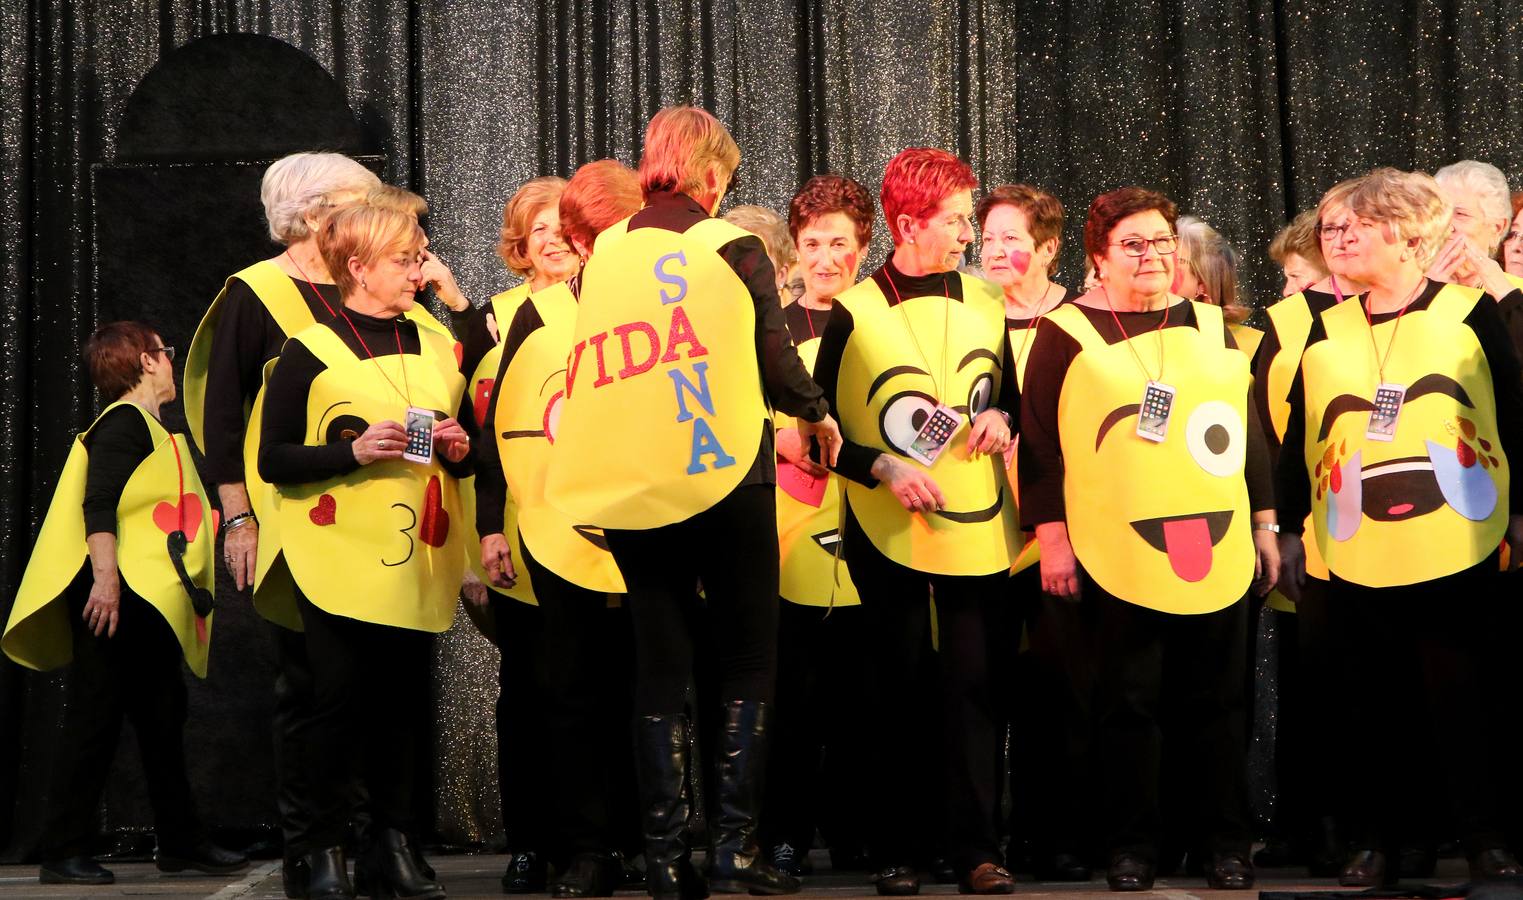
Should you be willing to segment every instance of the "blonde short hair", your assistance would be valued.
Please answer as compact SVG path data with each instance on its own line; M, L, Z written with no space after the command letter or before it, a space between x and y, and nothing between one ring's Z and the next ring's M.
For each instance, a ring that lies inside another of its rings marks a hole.
M342 297L347 298L354 290L357 283L349 268L349 260L356 259L364 266L372 266L387 254L399 251L417 251L424 246L425 236L414 215L398 209L361 204L337 209L324 220L318 235L318 246L330 274Z
M726 175L732 175L739 165L741 156L738 146L728 131L712 114L695 107L682 105L664 108L653 117L647 127L638 171L643 195L647 198L654 191L673 191L695 196L704 190L704 172L710 164L719 163Z
M1477 194L1481 207L1479 214L1487 220L1502 220L1509 224L1495 237L1498 244L1485 248L1487 255L1494 255L1513 217L1510 188L1506 177L1501 170L1491 164L1474 160L1463 160L1441 168L1433 175L1440 188L1459 188Z
M1339 182L1325 192L1317 207L1317 224L1321 225L1323 216L1328 209L1334 206L1348 206L1348 199L1363 182L1367 176L1358 176L1358 177ZM1320 251L1320 239L1318 245Z
M790 234L788 224L778 213L760 206L742 204L725 213L724 220L754 234L760 238L776 272L782 274L797 261L797 256L795 244Z
M309 237L305 217L333 204L332 196L346 193L365 194L382 184L376 175L354 160L337 153L303 152L289 155L275 162L266 170L261 183L261 198L271 238L285 246Z
M1239 303L1237 285L1237 254L1222 235L1208 224L1197 217L1185 215L1179 217L1176 223L1176 231L1189 258L1189 263L1198 279L1203 283L1212 302L1220 306L1229 322L1242 323L1252 311Z
M1426 269L1433 261L1447 236L1452 210L1433 177L1422 172L1405 172L1391 167L1382 167L1371 171L1348 197L1347 206L1356 215L1392 225L1400 241L1417 240L1416 260L1420 268Z
M427 202L419 195L406 189L386 184L382 184L367 193L364 202L368 206L390 209L412 215L415 219L427 214L429 210Z
M1268 252L1272 260L1282 267L1292 254L1299 257L1326 275L1327 271L1316 229L1318 224L1318 209L1308 209L1299 214L1274 237L1269 245Z
M535 274L527 253L527 244L534 220L545 208L557 208L567 183L565 179L555 176L541 176L526 181L505 205L497 248L497 253L510 271L522 278L529 279Z

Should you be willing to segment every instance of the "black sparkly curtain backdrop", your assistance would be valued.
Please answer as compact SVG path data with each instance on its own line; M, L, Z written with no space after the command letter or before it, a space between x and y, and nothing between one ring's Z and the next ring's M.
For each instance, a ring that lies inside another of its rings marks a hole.
M1523 15L1497 0L1343 0L1337 3L1258 0L959 0L921 5L895 0L349 0L4 0L0 14L0 263L7 295L0 332L0 617L7 610L71 438L96 411L78 349L96 322L90 248L89 165L112 160L122 104L162 53L207 34L247 31L277 37L309 53L343 84L353 111L387 159L387 179L419 190L430 200L432 243L477 303L510 282L493 253L502 203L522 181L607 155L635 163L645 120L660 106L681 101L704 104L730 126L745 154L736 201L781 208L806 176L827 170L852 175L876 190L885 161L905 146L930 143L969 158L984 183L1025 180L1058 193L1070 212L1062 281L1080 281L1082 213L1095 193L1130 182L1159 188L1222 231L1242 252L1250 298L1261 304L1276 295L1277 277L1262 250L1278 226L1335 181L1382 163L1428 170L1462 157L1493 161L1515 180L1523 166ZM16 714L25 681L14 665L0 661L0 824L4 821L20 735ZM888 243L880 227L868 265L881 259ZM201 286L209 303L219 285Z

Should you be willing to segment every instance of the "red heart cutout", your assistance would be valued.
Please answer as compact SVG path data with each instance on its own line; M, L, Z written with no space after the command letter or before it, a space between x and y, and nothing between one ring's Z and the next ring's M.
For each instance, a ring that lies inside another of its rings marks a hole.
M788 460L779 458L777 469L778 485L792 498L811 507L817 508L821 506L829 476L818 478L813 477Z
M418 537L425 543L435 548L444 546L448 537L450 521L448 512L442 507L442 487L439 477L436 475L431 477L426 489Z
M336 518L336 500L332 495L325 493L319 497L317 505L309 511L309 518L316 526L329 526L335 524Z
M166 535L180 529L180 510L184 510L184 531L188 542L194 542L199 533L202 517L202 511L200 501L196 495L187 493L182 496L179 506L165 502L158 503L153 510L153 518L155 523Z

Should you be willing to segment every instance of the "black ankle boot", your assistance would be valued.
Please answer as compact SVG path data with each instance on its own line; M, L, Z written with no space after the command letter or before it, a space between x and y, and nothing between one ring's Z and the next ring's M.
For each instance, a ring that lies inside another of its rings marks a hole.
M308 872L307 893L308 900L354 900L356 894L348 874L347 865L342 847L336 846L308 853L305 857Z
M717 767L717 812L715 818L716 836L709 857L710 888L717 893L784 894L799 892L801 884L798 879L779 871L764 859L755 839L756 824L762 798L762 786L766 753L769 709L766 704L753 701L732 701L724 705L720 747L715 755Z
M647 893L659 900L703 900L708 892L691 864L689 851L683 839L689 816L689 804L683 793L688 761L688 718L684 715L640 716L637 721L637 766L646 861Z
M446 895L443 887L422 872L418 864L418 859L406 835L395 829L381 829L371 850L370 867L370 881L376 898L404 900L442 900Z

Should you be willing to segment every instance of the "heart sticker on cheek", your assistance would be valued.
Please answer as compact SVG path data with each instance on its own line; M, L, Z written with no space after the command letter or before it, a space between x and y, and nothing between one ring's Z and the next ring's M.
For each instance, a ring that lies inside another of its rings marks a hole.
M179 506L165 502L158 503L153 510L153 518L156 525L167 535L181 529L181 510L183 509L183 529L188 542L194 542L199 533L202 517L201 503L195 494L185 494L181 497Z
M436 475L431 477L426 489L418 537L426 544L433 547L442 547L446 543L449 531L449 515L442 505L442 488L440 478Z
M309 510L309 517L313 524L320 526L330 526L336 523L336 500L332 495L325 493L320 496L316 506Z

